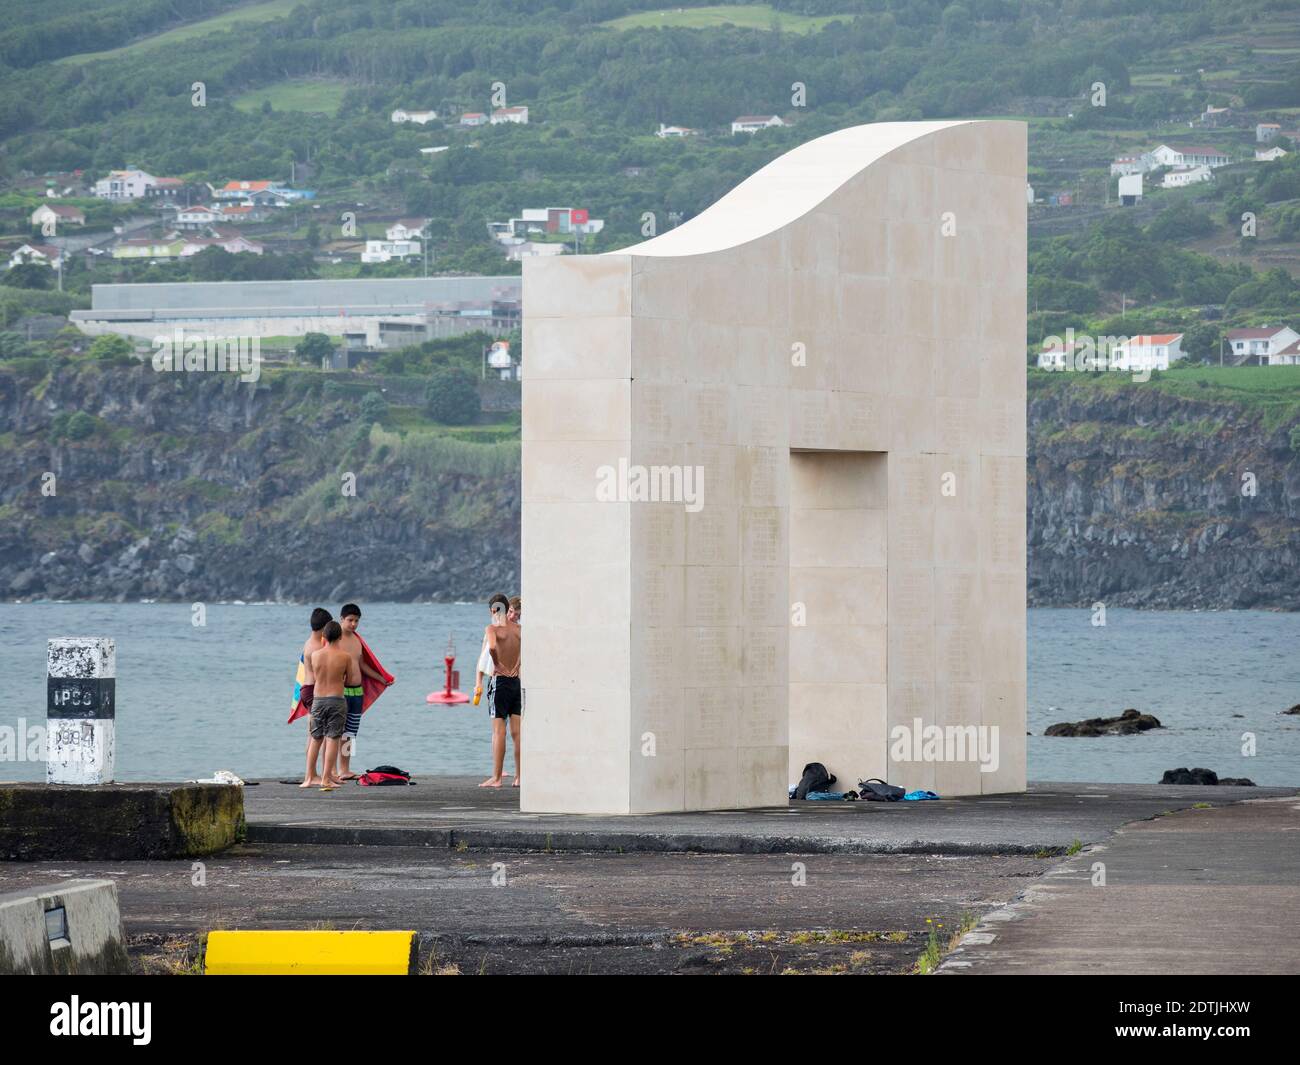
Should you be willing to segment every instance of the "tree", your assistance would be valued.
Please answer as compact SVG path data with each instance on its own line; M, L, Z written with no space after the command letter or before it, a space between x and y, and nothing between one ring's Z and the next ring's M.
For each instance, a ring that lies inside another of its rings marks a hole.
M133 346L127 338L116 334L105 334L95 338L89 348L89 355L93 358L103 361L112 361L131 356L134 350Z
M367 426L381 421L387 412L388 404L384 397L378 392L367 392L360 404L360 419Z
M480 399L473 378L462 370L451 368L434 370L426 389L425 403L427 412L436 420L445 424L466 424L475 420L480 412Z
M7 359L25 357L32 354L32 347L20 333L10 331L0 332L0 358Z
M51 287L52 271L49 267L39 263L31 262L24 262L12 267L6 271L3 277L3 284L10 287L25 289L47 289Z
M327 334L308 332L294 348L295 355L301 362L318 366L323 365L324 360L333 356L335 349L335 344Z

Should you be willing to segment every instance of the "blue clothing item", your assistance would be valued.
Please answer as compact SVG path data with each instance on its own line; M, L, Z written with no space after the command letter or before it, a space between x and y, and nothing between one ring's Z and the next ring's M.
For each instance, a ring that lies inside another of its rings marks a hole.
M819 792L811 791L806 794L806 799L812 801L844 800L844 793L832 792Z
M903 797L903 801L939 800L940 796L932 791L924 790L918 790L906 793Z

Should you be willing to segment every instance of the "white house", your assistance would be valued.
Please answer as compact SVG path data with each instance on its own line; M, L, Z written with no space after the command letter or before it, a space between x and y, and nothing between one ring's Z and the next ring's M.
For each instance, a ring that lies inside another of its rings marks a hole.
M205 205L197 205L192 207L178 209L174 221L176 226L181 229L200 229L209 226L222 220L223 215L213 208Z
M24 243L12 253L9 262L10 268L26 263L38 263L56 269L60 266L62 253L59 249L51 245L32 243Z
M146 190L158 183L155 177L141 170L112 170L107 177L96 182L93 193L98 198L112 200L129 200L142 199L147 195Z
M507 222L489 222L487 226L490 236L499 243L507 245L516 245L525 240L532 234L552 234L566 237L573 234L588 235L603 231L604 220L590 218L588 209L548 207L544 208L524 208L518 217L512 218Z
M462 114L459 120L459 124L464 127L477 127L488 123L488 117L485 113L471 112Z
M1270 354L1267 358L1267 365L1300 365L1300 338L1284 348Z
M409 111L402 109L392 111L391 122L395 124L410 123L422 125L426 124L437 119L437 114L434 110L416 111Z
M1266 143L1276 138L1281 133L1281 126L1276 123L1258 123L1255 131L1257 143Z
M1162 179L1162 188L1177 188L1212 181L1213 177L1211 168L1207 165L1201 165L1190 167L1181 167L1168 171Z
M1202 165L1213 168L1228 165L1231 161L1228 155L1212 147L1202 146L1187 146L1178 149L1162 144L1150 153L1157 165L1172 167L1193 167Z
M431 155L440 153L448 150L450 146L448 145L442 145L440 146L436 146L424 147L419 149L420 153L426 155Z
M731 131L733 135L739 133L747 133L752 134L766 128L787 125L780 117L775 115L766 115L762 116L748 115L739 117L731 123Z
M1290 347L1300 340L1300 333L1286 326L1266 326L1228 330L1225 335L1230 350L1238 363L1256 359L1260 365L1270 364L1293 364L1290 362L1275 362L1274 358L1281 355Z
M1075 341L1068 338L1063 340L1058 337L1050 337L1044 341L1037 358L1037 367L1044 369L1062 371L1069 369L1076 365L1076 352L1082 352L1087 346L1081 341Z
M678 138L697 135L699 131L693 128L671 125L667 125L660 123L659 128L655 135L662 139Z
M232 254L248 253L262 255L265 247L259 242L251 240L241 235L227 233L213 237L186 237L180 252L182 258L198 254L210 247L216 247Z
M31 225L41 227L44 233L53 233L60 225L70 225L85 226L85 215L81 210L73 206L58 204L42 204L31 213Z
M529 111L527 106L499 108L493 111L490 118L490 124L495 125L512 123L517 124L529 124Z
M1122 176L1118 179L1118 193L1121 206L1135 206L1143 197L1143 174L1132 174Z
M1185 357L1181 349L1183 334L1137 335L1115 346L1111 353L1111 368L1117 370L1126 371L1167 370L1172 363Z
M566 244L528 241L523 241L507 246L506 253L507 260L514 261L535 257L558 256L564 254L568 246Z
M361 263L385 263L395 259L404 259L420 255L423 251L419 240L367 240L365 248L361 255Z
M1255 161L1274 161L1288 154L1286 150L1279 146L1275 146L1265 149L1256 149L1254 155Z
M388 241L407 241L425 237L424 230L427 220L416 218L403 218L386 228L386 237Z
M1119 177L1148 172L1157 166L1150 153L1134 156L1119 156L1110 164L1110 177Z

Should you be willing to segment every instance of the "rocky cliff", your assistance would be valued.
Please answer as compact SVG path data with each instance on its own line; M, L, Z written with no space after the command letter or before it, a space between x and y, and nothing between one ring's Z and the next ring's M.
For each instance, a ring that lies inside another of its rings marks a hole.
M157 374L149 368L66 360L0 365L0 594L7 598L227 600L456 600L519 587L519 470L517 442L470 442L394 407L374 424L363 415L359 396L304 370L269 375L255 386L209 374ZM1241 378L1271 386L1265 392L1170 376L1140 385L1119 377L1033 374L1029 385L1029 604L1294 609L1300 606L1300 459L1291 443L1300 389L1277 388L1283 377Z
M465 442L422 424L404 437L382 427L391 416L409 422L418 411L392 408L376 424L363 418L357 394L337 391L312 372L286 371L251 386L220 374L157 374L150 368L58 359L48 367L28 365L0 372L0 595L10 598L225 600L455 600L518 587L519 525L518 444Z
M1037 374L1030 376L1028 489L1029 599L1030 605L1112 605L1157 608L1300 608L1300 457L1291 446L1299 396L1289 368L1246 367L1232 371L1183 371L1140 384L1118 375Z

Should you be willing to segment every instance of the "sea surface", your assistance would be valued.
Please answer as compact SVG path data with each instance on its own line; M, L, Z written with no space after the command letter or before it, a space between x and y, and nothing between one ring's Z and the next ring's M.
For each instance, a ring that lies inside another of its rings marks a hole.
M1029 776L1032 780L1157 783L1166 768L1204 766L1223 776L1247 776L1260 785L1300 785L1300 716L1282 716L1281 711L1300 702L1300 613L1108 610L1105 627L1095 626L1089 610L1031 609L1029 613ZM117 780L195 780L226 768L245 778L289 778L302 773L306 723L287 724L298 653L308 633L309 606L208 604L205 626L195 628L188 604L33 603L0 605L0 674L10 695L0 709L0 728L45 724L46 640L55 635L113 636L117 649ZM393 764L418 774L484 773L489 769L489 725L485 707L429 705L425 695L442 687L443 654L453 639L464 690L473 690L473 669L487 612L482 605L365 604L360 631L397 681L364 716L354 765ZM1088 739L1043 737L1052 722L1118 713L1129 706L1154 714L1167 728L1137 736ZM0 780L43 780L45 764L18 759L0 762ZM1248 733L1254 736L1255 755L1243 755Z

